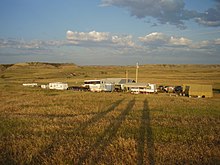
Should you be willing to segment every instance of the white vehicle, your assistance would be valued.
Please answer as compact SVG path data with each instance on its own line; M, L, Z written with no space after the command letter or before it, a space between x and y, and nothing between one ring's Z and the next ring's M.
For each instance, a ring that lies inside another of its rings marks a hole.
M85 80L84 83L83 87L84 86L85 87L89 87L90 91L94 92L98 92L102 91L101 88L101 81L99 80Z
M125 84L125 86L130 92L135 94L144 93L157 93L156 84L144 83L135 83L133 84Z
M55 82L53 83L49 83L49 89L53 89L62 90L67 90L68 86L68 84L66 83L59 82Z
M146 87L144 91L146 93L157 93L157 91L156 84L151 84L149 83Z
M39 85L36 83L24 83L23 86L33 87L37 87Z
M90 91L97 92L102 92L100 91L108 92L112 92L118 89L119 87L121 91L123 85L127 82L131 82L130 83L134 82L134 80L122 78L105 78L107 79L93 80L86 80L84 81L84 85L82 86L87 87L89 87Z

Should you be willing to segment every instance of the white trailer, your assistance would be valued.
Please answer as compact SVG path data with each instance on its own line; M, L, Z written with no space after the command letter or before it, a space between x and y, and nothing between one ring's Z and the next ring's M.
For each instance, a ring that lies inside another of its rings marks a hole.
M48 89L49 87L49 85L41 85L41 88L44 89Z
M49 83L49 89L63 90L67 90L68 86L68 84L67 83L59 82L52 82L54 83Z
M157 93L157 91L156 84L144 83L127 83L129 84L125 84L124 86L126 90L131 92L132 93L136 94L143 93L147 94L148 93Z
M23 86L32 87L37 87L39 85L36 83L23 83Z
M85 79L84 84L83 86L85 87L89 87L90 91L96 92L100 92L102 91L107 92L111 92L121 90L123 90L123 85L126 83L132 83L135 81L131 79L119 78L105 78L107 79L103 79L97 80L98 79L92 80L86 80ZM118 89L119 88L121 89Z
M101 92L102 91L101 88L101 80L85 80L84 83L83 87L84 86L85 87L89 87L89 90L93 92Z

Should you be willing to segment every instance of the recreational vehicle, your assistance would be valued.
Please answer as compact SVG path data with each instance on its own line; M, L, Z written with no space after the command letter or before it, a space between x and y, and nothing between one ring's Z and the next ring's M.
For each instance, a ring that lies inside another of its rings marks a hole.
M49 89L53 89L62 90L67 90L68 86L68 84L66 83L59 82L55 82L53 83L49 83Z
M87 87L85 86L89 87L90 91L97 92L102 92L100 91L109 92L118 91L123 90L124 86L122 86L126 83L132 83L135 81L131 79L119 78L105 78L107 79L95 80L86 80L84 81L84 85L82 86Z
M101 92L102 90L101 91L101 87L100 83L101 85L101 80L85 80L84 83L83 87L84 85L84 87L88 87L90 91L95 92Z
M124 85L124 86L126 90L131 92L132 93L136 94L143 93L147 94L148 93L157 93L157 91L156 84L144 83L128 83Z
M39 85L36 83L24 83L23 86L33 87L37 87Z

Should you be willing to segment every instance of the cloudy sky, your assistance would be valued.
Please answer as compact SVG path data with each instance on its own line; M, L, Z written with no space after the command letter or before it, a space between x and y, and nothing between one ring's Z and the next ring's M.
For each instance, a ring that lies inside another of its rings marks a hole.
M0 63L12 63L33 61L48 62L62 62L75 63L79 65L129 65L138 63L143 64L160 63L171 64L220 64L220 0L64 0L0 0Z

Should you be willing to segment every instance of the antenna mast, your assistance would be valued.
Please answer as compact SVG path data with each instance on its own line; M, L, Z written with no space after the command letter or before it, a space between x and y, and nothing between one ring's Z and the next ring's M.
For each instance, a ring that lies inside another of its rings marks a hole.
M138 81L138 73L139 65L137 61L136 66L136 84Z
M126 70L126 83L128 83L128 70Z

